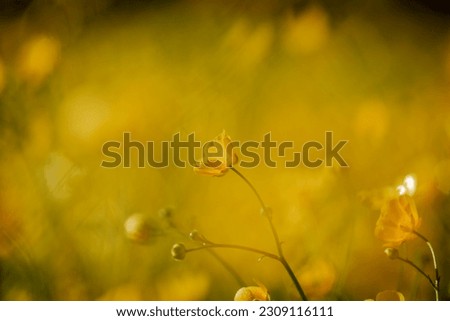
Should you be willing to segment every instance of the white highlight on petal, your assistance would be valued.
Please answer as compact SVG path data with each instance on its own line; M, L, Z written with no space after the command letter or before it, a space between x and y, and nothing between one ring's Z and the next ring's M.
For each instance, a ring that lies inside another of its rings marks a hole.
M413 196L415 193L417 184L416 179L414 175L408 175L404 178L403 185L406 189L406 193L411 196Z
M397 187L396 189L399 195L403 195L408 194L406 195L412 196L414 195L416 191L417 183L415 176L412 174L408 174L410 175L406 175L404 179L402 184L398 186Z
M405 186L404 185L400 185L398 186L397 187L397 191L399 195L405 195L407 192L407 190Z

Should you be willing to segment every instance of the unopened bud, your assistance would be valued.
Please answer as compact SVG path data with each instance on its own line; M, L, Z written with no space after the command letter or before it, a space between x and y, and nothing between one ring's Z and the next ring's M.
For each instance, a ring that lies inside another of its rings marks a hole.
M191 240L203 243L209 243L209 241L205 238L203 234L201 234L198 230L194 230L190 232L189 237Z
M405 299L404 295L400 292L392 290L388 290L380 292L376 296L376 301L405 301Z
M390 259L397 259L399 257L399 253L397 249L395 248L386 248L384 252Z
M127 218L124 224L125 233L128 238L133 241L140 243L144 243L150 240L151 236L156 235L156 230L149 220L144 214L140 213L136 213Z
M184 244L180 243L175 243L177 244L174 244L171 250L171 254L174 259L177 260L183 260L185 257L187 252L185 247Z
M244 287L239 289L236 293L234 299L234 301L270 301L270 297L267 291L264 287L254 286L247 286L249 287Z

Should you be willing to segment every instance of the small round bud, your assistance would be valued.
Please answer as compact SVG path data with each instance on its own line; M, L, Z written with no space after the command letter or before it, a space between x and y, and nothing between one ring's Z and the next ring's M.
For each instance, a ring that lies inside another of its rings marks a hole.
M399 253L397 249L395 248L386 248L384 252L390 259L397 259L399 257Z
M236 293L234 299L234 301L270 301L270 297L267 291L268 290L263 287L257 286L247 286L249 287L244 287L239 289Z
M194 241L200 241L202 238L202 236L198 230L192 230L189 235L189 238Z
M187 252L185 247L184 244L180 243L175 243L177 244L174 244L171 250L171 254L174 259L177 260L183 260L185 257Z
M387 291L383 291L377 294L376 297L375 301L405 301L405 299L404 295L400 292L392 290L385 290Z
M151 235L155 233L149 221L145 215L141 213L135 213L127 218L124 224L124 228L127 238L133 241L140 243L144 243L149 241Z
M191 231L189 235L189 238L194 241L204 243L208 243L208 241L199 231L195 229L196 230Z

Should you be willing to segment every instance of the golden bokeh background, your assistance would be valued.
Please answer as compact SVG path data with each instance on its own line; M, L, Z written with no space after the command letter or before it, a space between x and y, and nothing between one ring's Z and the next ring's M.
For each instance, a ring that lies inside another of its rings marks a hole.
M333 300L373 300L383 290L399 290L407 300L434 300L433 289L422 276L406 265L388 259L374 233L375 224L388 191L401 183L406 174L415 174L418 188L414 196L422 223L420 230L435 246L441 276L441 299L450 298L450 43L449 13L435 1L224 1L189 1L31 0L19 2L5 0L0 7L0 300L231 300L241 286L216 258L206 251L191 252L180 262L173 260L170 253L173 243L183 242L188 248L197 246L185 236L195 228L215 242L247 245L272 252L276 250L268 225L259 212L259 204L249 188L231 171L221 178L197 176L191 168L101 168L103 143L122 139L123 132L131 132L133 140L162 142L170 140L177 131L184 137L193 132L202 142L212 139L224 129L235 141L261 140L270 131L275 141L292 140L298 150L309 140L324 141L325 131L333 131L335 140L349 140L341 153L350 167L291 168L262 166L241 170L273 210L273 217L287 257L310 299ZM222 260L235 269L247 285L264 284L273 300L298 300L298 294L279 263L249 253L225 249L216 252ZM399 250L431 275L433 271L427 246L418 239L404 244Z

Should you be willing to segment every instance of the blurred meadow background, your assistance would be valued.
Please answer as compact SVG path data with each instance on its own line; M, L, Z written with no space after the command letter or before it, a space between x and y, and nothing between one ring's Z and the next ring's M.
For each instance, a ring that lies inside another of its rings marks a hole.
M101 145L110 140L121 141L123 132L131 132L132 140L166 142L178 131L183 139L192 131L200 141L210 140L225 129L232 139L261 141L268 131L276 141L293 140L297 151L309 140L323 141L325 131L334 131L334 139L350 141L340 152L350 167L288 168L240 168L272 209L285 254L309 297L318 300L370 300L383 290L401 291L407 300L434 300L433 288L412 268L386 257L381 241L374 237L375 224L388 191L401 183L406 174L414 174L418 184L414 197L422 224L418 230L429 238L435 248L441 275L441 300L450 298L450 23L448 7L438 1L374 0L197 1L27 0L21 1L5 0L0 3L0 300L231 300L242 285L207 251L190 252L182 262L172 260L171 249L174 243L197 246L185 236L195 228L215 242L247 245L273 252L275 248L269 228L250 189L232 171L220 178L197 176L191 168L126 168L102 169ZM264 284L273 300L297 300L298 294L280 263L249 253L224 249L215 252L238 273L246 285ZM427 247L419 240L411 240L399 249L432 276L432 264Z

